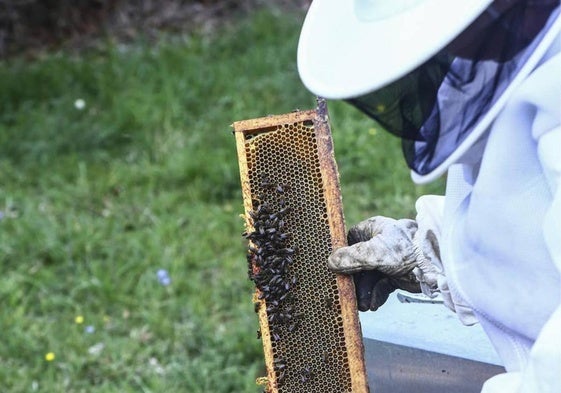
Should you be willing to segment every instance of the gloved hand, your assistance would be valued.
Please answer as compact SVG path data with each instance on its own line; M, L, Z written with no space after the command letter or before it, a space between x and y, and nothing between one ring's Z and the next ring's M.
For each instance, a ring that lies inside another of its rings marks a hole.
M333 252L328 261L329 268L337 273L353 274L356 290L358 307L360 311L377 310L394 290L399 288L411 292L422 292L432 296L437 290L437 277L440 273L431 262L436 258L440 267L440 259L437 239L432 231L419 231L416 221L408 219L397 220L382 216L378 216L366 220L352 227L348 233L348 245Z

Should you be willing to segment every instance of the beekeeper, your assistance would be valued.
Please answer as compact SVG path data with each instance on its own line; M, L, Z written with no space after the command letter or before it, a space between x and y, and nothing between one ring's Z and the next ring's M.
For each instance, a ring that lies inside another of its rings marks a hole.
M504 363L507 372L487 380L482 392L561 392L561 22L559 1L421 0L313 0L303 25L298 50L298 68L302 81L311 92L328 99L344 99L401 138L404 155L415 183L427 183L447 173L446 196L423 196L416 202L417 216L415 220L375 216L349 229L349 246L337 250L329 257L329 265L335 272L354 274L359 310L376 310L396 288L433 296L441 292L447 306L454 311L465 325L480 322Z

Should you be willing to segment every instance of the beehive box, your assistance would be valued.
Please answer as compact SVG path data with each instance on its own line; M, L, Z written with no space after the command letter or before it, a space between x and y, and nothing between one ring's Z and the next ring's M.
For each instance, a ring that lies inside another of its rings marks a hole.
M338 176L325 102L319 100L318 109L237 122L233 124L237 148L245 213L246 229L244 235L248 240L248 276L257 285L254 300L259 322L267 375L262 380L266 392L347 393L368 392L361 335L352 278L330 272L326 263L331 251L346 244L345 230Z

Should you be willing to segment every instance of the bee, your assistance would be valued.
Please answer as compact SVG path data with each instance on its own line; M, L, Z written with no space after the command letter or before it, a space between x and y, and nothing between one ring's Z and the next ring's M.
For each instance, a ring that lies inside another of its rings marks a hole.
M295 322L291 324L288 327L288 331L291 332L295 331L298 327L299 326L299 322Z
M274 363L274 369L277 370L284 370L286 366L286 363L284 359L280 358L279 359L275 359L273 363Z
M309 366L305 366L300 372L301 380L302 383L306 383L307 382L312 378L313 374L311 371Z
M274 361L273 368L274 370L277 374L277 383L279 387L283 382L285 378L286 364L287 363L283 360L285 359L275 359Z

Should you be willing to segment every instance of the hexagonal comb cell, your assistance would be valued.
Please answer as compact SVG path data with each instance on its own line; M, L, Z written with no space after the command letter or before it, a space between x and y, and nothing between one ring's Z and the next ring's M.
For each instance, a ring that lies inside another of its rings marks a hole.
M363 348L352 278L333 274L327 267L326 261L333 249L345 245L346 239L338 177L325 102L319 101L318 109L237 122L233 124L237 147L246 222L245 236L248 240L248 276L256 285L255 302L258 315L267 373L265 388L267 392L315 393L334 392L360 393L369 392L364 364Z

